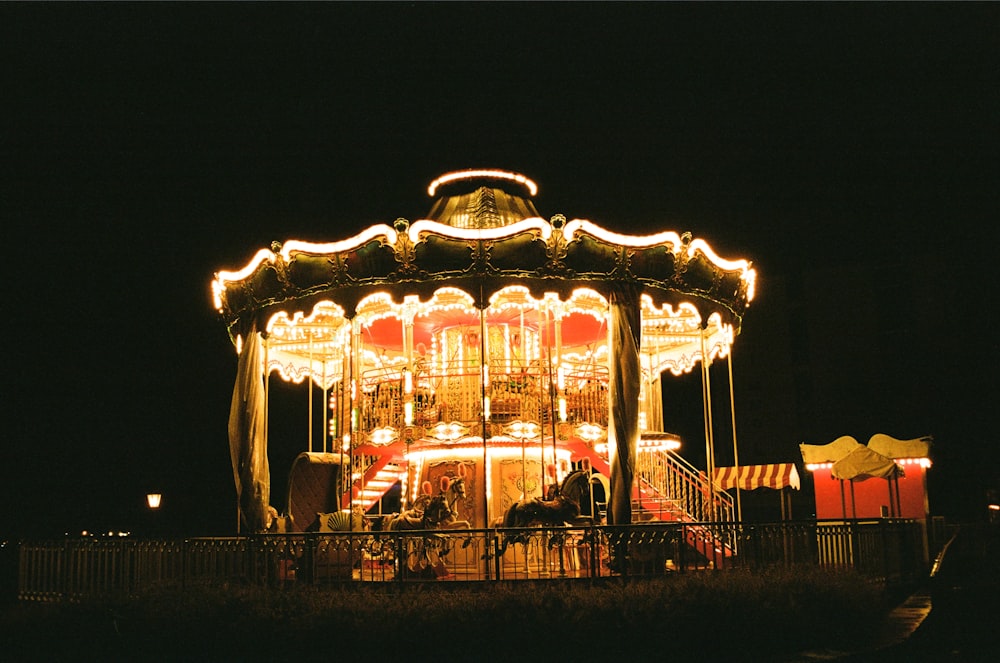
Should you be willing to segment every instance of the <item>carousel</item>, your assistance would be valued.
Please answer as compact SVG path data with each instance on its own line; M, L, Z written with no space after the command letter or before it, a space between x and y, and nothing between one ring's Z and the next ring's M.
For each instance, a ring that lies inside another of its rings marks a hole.
M706 368L712 360L729 357L754 290L755 273L748 261L720 258L704 240L670 231L641 236L614 233L589 221L556 215L545 220L534 207L537 184L521 174L497 170L470 170L445 174L429 184L430 210L424 219L373 225L355 236L324 244L290 240L261 249L242 269L218 272L212 284L214 303L240 357L228 428L242 531L261 531L272 525L268 451L270 382L276 379L302 385L313 430L290 471L288 505L280 519L288 531L307 531L323 512L338 510L373 513L388 490L400 490L403 509L413 506L430 489L461 477L465 490L452 511L465 528L494 527L518 501L539 496L583 466L593 478L591 515L604 514L611 525L643 519L716 518L726 506L705 478L714 472L687 467L675 451L680 442L663 420L661 378ZM712 452L711 411L706 402L706 446Z

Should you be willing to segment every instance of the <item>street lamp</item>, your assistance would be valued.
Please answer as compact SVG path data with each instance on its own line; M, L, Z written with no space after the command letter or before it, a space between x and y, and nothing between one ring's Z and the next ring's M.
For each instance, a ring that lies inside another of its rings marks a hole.
M159 493L148 493L146 497L147 504L150 509L155 510L159 508L161 503L162 495Z

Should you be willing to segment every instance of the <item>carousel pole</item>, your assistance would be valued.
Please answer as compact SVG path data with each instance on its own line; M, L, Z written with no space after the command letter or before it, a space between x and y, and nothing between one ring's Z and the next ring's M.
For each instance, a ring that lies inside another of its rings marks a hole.
M488 471L488 447L487 443L490 412L489 392L488 346L486 335L488 331L485 318L486 302L484 298L483 284L480 282L479 305L480 330L481 398L481 415L483 455L483 471L484 483L482 492L483 498L483 515L484 523L488 525L489 521L489 502L487 492L485 488Z
M740 473L739 466L738 447L737 440L734 393L733 376L733 354L732 345L730 345L728 360L728 367L729 389L733 446L735 474L738 479ZM741 494L741 490L739 484L737 480L736 487L737 520L742 523Z
M411 377L412 387L415 392L416 386L416 377L414 373L414 362L413 358L414 346L413 328L416 311L413 304L404 305L404 318L402 322L403 344L407 368ZM406 454L406 484L408 488L411 481L412 471L409 463L411 444L413 435L410 433L415 417L413 398L413 394L404 395L404 408L406 407L405 402L409 398L411 411L410 420L406 422L406 416L404 411ZM405 496L407 491L402 491L402 496ZM382 500L380 498L380 513Z
M519 335L520 349L520 354L519 363L521 379L519 390L520 400L518 419L522 419L524 412L525 396L527 392L528 369L527 356L525 350L525 336L524 313L523 308L519 312L520 336ZM526 469L526 437L523 433L520 438L521 448L521 460L522 498L525 498L524 490L527 484Z
M360 387L358 380L360 370L359 359L361 336L360 326L355 315L351 321L351 359L350 363L351 375L351 412L349 434L349 466L347 478L347 483L350 494L350 510L353 511L355 498L354 481L354 473L355 459L354 452L356 444L355 436L360 423L358 419L359 415Z
M543 386L545 374L542 364L542 354L546 345L546 330L547 312L545 316L540 315L538 320L538 331L536 344L537 366L538 375L537 380L537 407L539 427L539 437L538 441L539 449L539 485L542 486L541 494L544 498L545 472L543 415L545 410L545 393ZM545 309L545 302L543 299L540 305L543 313Z
M661 347L658 342L650 355L650 370L649 389L651 393L647 405L647 410L649 414L649 429L656 431L665 431L665 425L663 419L663 393L660 374L661 358Z
M706 444L706 466L708 485L708 513L710 521L716 521L714 465L714 445L712 425L711 392L708 359L705 342L705 336L707 332L707 324L701 329L701 352L702 386L704 428Z
M559 399L564 399L565 395L564 374L561 362L562 332L562 321L563 309L561 302L556 308L553 322L555 339L555 368L556 382L553 394L553 405L556 409L553 415L553 434L552 438L553 456L553 462L557 464L557 447L558 421L561 421L564 410L564 404L561 404ZM559 479L557 475L556 480L558 485Z
M329 407L326 405L328 401L329 391L327 385L326 369L327 363L326 358L324 353L322 372L322 402L324 406L322 409L322 449L323 453L327 453L329 437Z
M352 376L351 361L352 356L350 348L349 337L346 343L342 336L341 342L344 349L341 364L340 396L337 403L338 436L336 442L339 452L339 459L341 476L340 487L341 493L338 497L342 504L342 498L344 486L343 475L344 462L345 458L344 451L344 431L347 431L348 440L350 433L350 381ZM350 334L349 328L346 333Z
M312 428L313 414L313 381L314 361L312 336L310 336L309 345L309 376L307 417L308 425L308 449L310 453L314 451L313 446L313 432Z
M552 355L554 331L553 327L554 323L550 316L549 304L546 301L545 310L546 344L546 358L548 390L548 406L551 425L553 456L553 464L556 464L556 411L557 407L556 392L556 385L553 374L553 360ZM543 500L546 496L545 481L544 437L542 443L543 453L542 451ZM557 479L552 478L558 484Z

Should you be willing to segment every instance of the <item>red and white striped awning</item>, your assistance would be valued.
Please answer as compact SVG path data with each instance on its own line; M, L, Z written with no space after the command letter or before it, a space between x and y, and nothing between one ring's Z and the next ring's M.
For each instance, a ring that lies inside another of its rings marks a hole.
M749 465L734 467L721 467L715 468L715 480L717 485L723 489L738 488L745 490L752 490L758 488L782 489L789 486L800 491L800 479L794 462L762 465Z

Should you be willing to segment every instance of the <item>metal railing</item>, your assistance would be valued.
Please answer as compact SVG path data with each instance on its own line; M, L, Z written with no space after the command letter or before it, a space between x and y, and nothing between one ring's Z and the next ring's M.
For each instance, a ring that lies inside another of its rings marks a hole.
M366 371L361 377L358 401L358 435L363 439L374 430L385 428L402 429L405 425L406 402L410 403L414 425L431 428L436 423L457 421L473 427L482 420L483 396L490 396L491 422L501 424L517 420L548 424L559 412L559 399L565 399L565 420L571 423L587 422L607 427L607 394L609 375L607 367L580 363L564 362L568 369L562 377L563 389L557 388L557 379L550 367L537 363L523 367L513 367L504 362L491 361L488 372L490 377L486 393L482 389L483 370L476 360L444 360L432 368L422 367L412 375L412 391L405 391L402 367L392 369L382 368Z
M912 520L884 519L867 521L792 521L762 524L726 522L657 522L620 526L412 531L270 534L242 537L194 538L175 541L88 538L21 542L19 549L18 599L29 601L68 601L91 597L131 595L164 583L240 582L279 587L299 583L324 586L351 583L531 580L549 578L596 578L616 576L651 576L710 570L804 565L855 569L866 578L890 584L912 582L925 576L928 566L922 522ZM719 545L719 541L735 541L737 554Z
M636 474L639 492L637 510L649 512L660 520L677 520L723 522L732 522L734 518L733 499L719 487L711 492L706 476L678 454L668 451L646 451L638 455Z

